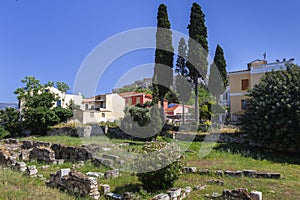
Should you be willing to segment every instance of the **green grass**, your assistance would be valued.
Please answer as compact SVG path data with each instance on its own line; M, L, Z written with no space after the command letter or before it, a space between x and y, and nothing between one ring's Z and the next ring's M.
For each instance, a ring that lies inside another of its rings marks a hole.
M22 174L23 173L16 172L10 169L4 168L0 166L0 200L8 200L6 199L14 200L31 200L35 199L52 200L62 200L60 199L69 200L80 199L66 193L64 193L56 189L52 189L46 186L43 181L36 178L31 178Z
M183 174L175 183L175 187L182 187L191 186L192 188L197 185L207 185L208 179L220 179L225 182L225 186L208 185L207 190L197 191L193 191L187 199L204 199L205 194L211 194L216 191L221 194L224 189L246 188L250 191L255 190L263 192L263 199L269 200L278 199L299 199L300 193L300 165L299 155L292 155L279 152L249 148L241 145L233 144L220 144L204 143L208 147L212 146L212 150L204 157L199 156L199 152L203 143L194 141L191 145L185 142L179 142L179 146L189 146L189 150L185 155L184 161L187 166L194 166L198 168L207 168L211 170L237 170L252 169L261 172L276 172L281 173L282 178L278 180L266 179L260 179L241 177L234 178L225 176L221 177L213 175ZM141 190L141 185L136 176L126 172L121 172L121 177L110 180L99 179L98 183L109 184L112 192L118 193L122 193L126 191L131 191L143 195L142 199L151 199L155 194L148 194ZM51 142L56 143L62 143L68 145L77 146L82 144L81 138L63 136L59 137L55 136L51 137L45 137L29 138L34 140ZM36 191L28 188L40 187L44 188L44 183L38 180L33 180L25 177L26 181L29 181L29 185L22 185L22 181L17 181L20 195L21 198L23 194L36 192L37 196L31 196L31 199L38 199L40 191ZM41 171L40 168L44 164L33 162L29 163L37 165L39 172L48 178L50 173L54 173L61 168L70 168L74 163L67 162L62 165L53 165L45 171ZM87 162L84 167L76 169L84 173L90 171L104 172L109 169L104 167L98 168L94 167L91 162ZM5 195L6 191L13 191L16 187L8 172L9 175L0 177L8 180L3 191L0 195ZM136 148L141 148L143 142L134 142L127 140L110 140L113 144L130 142L137 145L132 145L124 146L125 149ZM48 197L53 193L60 195L66 195L67 200L69 196L58 191L46 188L43 193L49 193ZM20 175L22 173L12 173L11 170L7 170L12 174L19 177L12 179L23 179L24 177ZM97 143L104 143L108 141L97 137ZM0 199L7 199L11 194L7 193L6 196L0 196ZM92 140L84 143L94 142ZM2 168L0 173L4 173ZM0 184L0 191L2 189Z

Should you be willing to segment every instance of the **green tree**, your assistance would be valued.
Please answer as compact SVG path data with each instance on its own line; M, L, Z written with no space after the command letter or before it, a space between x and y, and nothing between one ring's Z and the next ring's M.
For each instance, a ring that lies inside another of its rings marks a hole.
M167 7L163 4L161 4L158 9L157 20L157 26L156 39L155 62L153 82L153 101L156 105L160 99L162 109L163 108L164 98L165 94L169 91L169 89L173 82L173 73L172 69L173 67L173 63L174 49L172 43L172 32L170 29L170 23L168 18Z
M219 103L219 99L221 94L225 91L225 89L228 84L227 72L226 67L226 61L224 57L224 53L223 50L220 45L217 45L216 52L215 50L214 62L210 67L210 69L209 79L208 86L209 90L216 98L217 105Z
M67 83L61 82L57 82L56 85L57 89L62 93L62 105L64 105L65 101L65 96L66 92L70 89L69 85L65 84Z
M195 119L198 125L199 119L198 91L199 79L202 79L202 83L205 80L207 73L208 64L207 59L208 53L207 30L205 23L205 15L202 11L200 5L196 3L193 3L190 16L190 21L188 26L189 34L188 49L187 62L187 66L189 70L189 76L194 86L195 96Z
M2 139L9 135L9 132L7 130L6 131L4 127L0 126L0 139Z
M53 110L58 118L59 118L59 122L67 122L67 120L71 118L73 116L73 112L72 109L69 108L55 107Z
M55 113L53 109L54 103L57 99L56 95L48 91L50 86L51 88L54 84L53 82L49 82L46 84L42 84L36 78L31 76L27 76L22 82L25 86L17 89L14 93L17 95L18 99L21 103L21 111L23 123L25 128L32 131L33 134L45 134L49 127L58 123L59 119Z
M0 110L0 124L4 129L10 133L10 137L15 137L20 135L21 131L21 124L19 120L19 113L16 109L12 108L7 108L4 110Z
M185 102L186 102L189 100L191 93L191 87L188 83L185 77L187 77L189 72L187 66L186 67L187 50L187 46L185 41L184 38L181 38L179 42L178 50L178 54L175 71L178 75L176 78L176 89L178 93L178 99L181 101L183 110L182 116L183 124L185 124L185 106L184 108Z
M249 135L252 139L259 144L269 146L283 150L295 150L299 151L300 147L300 70L298 66L288 66L286 70L274 71L265 74L261 80L249 93L249 98L246 111L241 120L242 130Z

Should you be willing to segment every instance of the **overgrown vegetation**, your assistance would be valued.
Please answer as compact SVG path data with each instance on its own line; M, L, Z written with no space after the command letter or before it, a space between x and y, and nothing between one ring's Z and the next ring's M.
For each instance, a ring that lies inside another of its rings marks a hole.
M68 108L54 108L54 105L58 98L55 94L49 91L49 88L54 86L54 82L49 82L45 84L41 84L36 78L31 76L27 76L21 81L24 85L23 87L16 89L15 93L21 103L21 112L23 125L25 129L30 130L34 134L45 135L50 126L66 121L66 119L72 115L72 111ZM66 84L58 82L57 84L59 88L64 95L68 87ZM64 101L64 98L61 100Z
M250 99L248 101L246 112L241 121L243 131L248 134L254 141L260 144L278 149L299 151L300 147L300 70L298 66L288 66L286 70L275 71L267 73L265 75L257 85L250 91L249 95Z

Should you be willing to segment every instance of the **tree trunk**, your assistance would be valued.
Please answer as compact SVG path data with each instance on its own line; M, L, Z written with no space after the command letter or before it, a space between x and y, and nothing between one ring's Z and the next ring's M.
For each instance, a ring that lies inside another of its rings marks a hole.
M160 94L160 98L161 108L164 109L164 95L162 94Z
M195 120L197 126L199 123L199 112L198 97L198 77L197 80L195 82Z
M185 114L184 101L182 101L182 118L183 122L182 122L184 126L185 122Z

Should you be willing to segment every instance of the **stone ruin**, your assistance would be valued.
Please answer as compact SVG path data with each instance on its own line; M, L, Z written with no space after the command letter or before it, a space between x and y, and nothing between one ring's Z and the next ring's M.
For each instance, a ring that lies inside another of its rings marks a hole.
M202 175L208 175L213 174L218 176L222 176L224 175L234 177L243 177L241 176L252 178L256 178L275 179L279 179L281 178L281 174L280 173L266 172L258 172L255 170L241 170L235 171L225 170L215 170L215 171L207 169L198 169L195 167L184 167L183 171L186 173L196 173Z
M100 194L98 190L98 187L97 178L91 177L89 177L85 175L80 172L72 171L69 169L62 169L58 171L57 170L56 174L50 174L50 179L47 183L47 186L60 188L62 190L66 190L77 195L84 196L90 196L95 199L99 199L100 198Z

